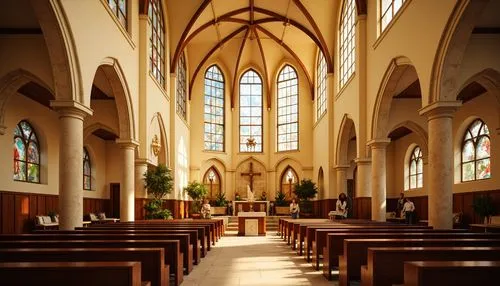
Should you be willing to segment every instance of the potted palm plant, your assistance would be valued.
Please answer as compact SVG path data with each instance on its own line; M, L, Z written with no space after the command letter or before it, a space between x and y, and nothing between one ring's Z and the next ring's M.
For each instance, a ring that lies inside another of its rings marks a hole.
M173 179L171 174L171 170L164 165L161 164L156 167L150 168L144 173L144 183L149 195L152 196L152 199L148 201L144 207L146 211L146 219L168 219L172 218L171 211L163 208L164 197L172 192L173 184Z
M299 204L301 216L308 217L312 216L312 203L310 200L314 198L318 192L316 184L312 180L308 179L303 179L294 186L294 193L299 200Z
M495 210L492 199L489 195L484 195L484 194L478 196L474 198L472 207L475 213L480 216L481 220L486 224L490 223L490 217L495 214Z
M286 194L282 191L281 190L276 194L275 199L275 211L276 215L288 215L290 212L289 208L288 203L286 200Z
M221 192L219 193L218 193L214 202L214 207L212 207L213 211L213 215L225 215L227 211L227 207L228 201L227 201L225 192Z
M193 201L192 205L191 206L191 217L195 218L199 218L202 205L202 201L205 196L207 195L208 191L208 190L205 185L196 181L194 181L187 184L189 185L184 188L184 191L190 196Z

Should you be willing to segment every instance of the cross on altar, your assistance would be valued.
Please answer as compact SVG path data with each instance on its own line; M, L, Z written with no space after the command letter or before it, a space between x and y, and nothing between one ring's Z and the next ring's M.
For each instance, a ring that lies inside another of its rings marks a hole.
M241 176L249 176L250 182L250 191L254 192L253 186L253 182L254 176L259 176L262 174L259 172L253 172L253 162L250 162L250 168L249 172L243 172L242 171Z

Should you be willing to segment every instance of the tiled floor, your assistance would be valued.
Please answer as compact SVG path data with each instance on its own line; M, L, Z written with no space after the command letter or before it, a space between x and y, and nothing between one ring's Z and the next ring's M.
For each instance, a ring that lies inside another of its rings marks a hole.
M314 271L311 265L292 251L289 246L273 233L265 237L239 237L229 234L221 239L202 261L184 280L183 286L202 285L314 285L337 285L337 282L328 282L322 275L321 271Z

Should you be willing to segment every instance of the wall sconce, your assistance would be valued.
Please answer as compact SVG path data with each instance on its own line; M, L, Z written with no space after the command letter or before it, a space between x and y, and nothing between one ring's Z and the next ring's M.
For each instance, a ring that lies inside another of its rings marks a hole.
M151 147L152 151L155 156L158 156L160 152L161 148L161 144L160 143L157 135L155 134L152 140Z

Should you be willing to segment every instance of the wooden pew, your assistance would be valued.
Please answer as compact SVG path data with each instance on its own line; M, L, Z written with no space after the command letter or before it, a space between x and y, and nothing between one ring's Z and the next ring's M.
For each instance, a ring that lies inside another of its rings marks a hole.
M67 234L56 232L48 234L16 234L12 235L6 234L0 235L0 241L31 240L178 240L180 243L180 249L183 256L183 266L185 274L189 274L193 268L193 247L190 243L190 238L188 234L174 234L170 233L160 234L112 234L108 233L102 234L73 233Z
M364 286L374 285L379 286L390 286L394 284L400 284L404 283L404 261L430 261L434 260L438 261L471 260L498 260L500 256L500 247L388 247L386 248L368 248L367 265L362 266L361 271L361 285ZM444 284L449 281L443 280Z
M0 274L2 285L16 286L37 285L48 285L61 286L65 285L80 286L139 286L150 285L150 283L142 283L141 278L141 267L139 262L13 262L11 263L0 263Z
M482 285L491 285L500 279L500 261L413 261L404 263L404 286L435 286L450 285L459 286Z
M183 280L183 255L180 251L180 242L177 240L166 241L166 240L43 240L25 240L23 241L0 241L0 249L29 248L163 248L165 253L165 264L169 266L170 272L174 277L174 281L175 285L180 285Z
M164 265L164 249L160 248L84 248L74 249L56 248L52 249L30 248L28 249L0 249L0 262L92 262L119 261L123 262L132 261L140 262L141 268L141 280L146 281L150 281L152 286L169 286L169 267Z
M393 232L375 232L347 233L349 232L331 233L328 234L326 249L328 249L330 267L338 267L339 260L339 256L343 254L344 250L343 248L345 239L361 239L390 238L409 239L414 238L416 239L441 238L495 238L500 239L500 235L493 234L475 233L466 232L464 233L459 232L457 233L452 231L446 232L430 232L426 233L422 232L407 233Z
M200 241L201 249L201 258L205 257L207 253L207 249L209 242L210 238L209 231L209 227L207 227L208 233L205 232L205 226L167 226L147 228L147 227L121 226L108 227L104 225L105 226L95 228L93 227L78 227L74 230L83 230L94 231L107 230L121 230L127 232L132 232L143 233L141 232L150 233L163 233L164 231L175 230L196 230L198 234L198 240Z
M463 247L467 246L490 247L500 247L500 239L346 239L344 242L344 250L343 255L339 256L339 285L349 285L349 280L361 280L361 266L367 264L367 251L369 247L431 247L458 246ZM326 278L330 280L332 278L331 274L333 269L329 262L329 253L326 249L324 253L323 272Z
M119 224L132 224L137 225L141 224L152 225L169 225L167 224L179 225L183 224L185 225L202 224L206 224L210 225L213 236L212 236L214 245L224 233L224 227L222 219L203 219L189 220L175 219L173 220L140 220L132 222L124 222Z
M148 238L150 234L154 235L169 234L189 234L190 238L190 243L192 246L192 262L195 266L200 262L201 258L201 247L200 242L198 239L198 232L195 230L182 230L174 229L156 232L149 230L128 230L112 229L105 228L93 229L84 228L77 230L53 231L38 231L34 234L110 234L114 235L119 234L129 234L144 235L148 234Z

